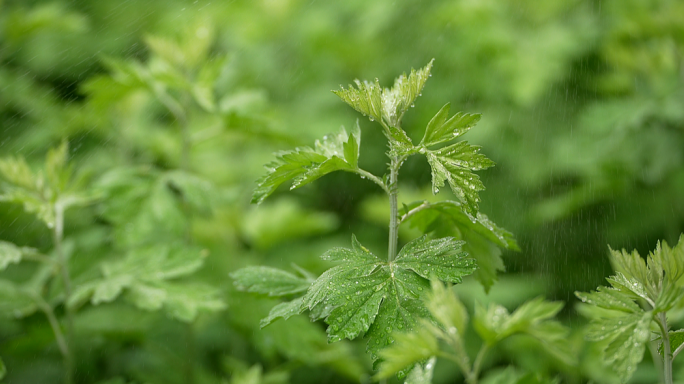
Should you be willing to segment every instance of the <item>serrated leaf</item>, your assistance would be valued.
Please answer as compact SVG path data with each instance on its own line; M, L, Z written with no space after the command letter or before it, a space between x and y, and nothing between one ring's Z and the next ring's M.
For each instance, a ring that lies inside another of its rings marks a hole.
M290 301L281 303L273 307L266 318L262 319L260 322L261 329L269 325L274 321L279 318L286 320L292 316L299 314L303 311L303 297L301 297Z
M383 110L383 115L389 126L396 127L400 126L401 119L406 111L413 106L416 99L420 95L425 84L430 76L430 72L434 61L434 58L424 67L418 70L412 69L409 75L403 74L396 79L394 85L391 89L384 89L382 94Z
M409 75L403 74L396 79L393 87L389 89L381 87L378 78L373 82L355 80L356 87L349 85L348 89L342 88L333 92L354 109L373 120L380 121L385 129L384 133L390 141L390 146L395 155L407 151L413 147L411 140L401 128L401 120L405 112L414 104L415 100L420 94L430 74L433 63L433 59L423 68L418 70L412 69Z
M395 263L403 268L412 270L424 278L429 279L434 276L441 280L454 283L460 283L462 277L471 274L475 271L476 267L473 259L468 258L468 254L462 251L462 246L465 242L450 238L444 238L429 240L427 236L423 236L413 240L404 246L395 259Z
M427 328L420 328L415 331L410 333L397 333L395 336L395 342L379 352L382 361L379 366L379 370L375 377L379 379L389 378L397 373L414 367L423 369L420 364L433 357L439 354L440 350L437 338Z
M0 271L5 270L9 265L13 263L15 264L20 262L23 254L21 249L12 243L3 241L0 241Z
M462 249L477 261L478 268L473 275L484 287L487 292L496 280L497 272L505 269L502 261L500 248L515 250L520 250L512 234L494 223L485 215L478 212L474 223L464 211L461 204L454 201L444 201L436 203L415 202L403 208L400 214L404 215L411 210L419 207L421 208L408 218L410 226L420 229L423 233L429 233L436 237L454 236L466 241Z
M603 308L613 310L624 312L633 313L641 312L642 310L631 298L615 288L599 287L597 291L588 293L580 292L575 292L575 295L583 302Z
M311 284L311 281L306 280L288 272L269 267L259 266L250 266L229 274L234 279L234 283L238 289L272 296L283 296L306 291Z
M649 311L627 315L622 317L597 319L592 322L587 330L586 336L588 340L597 341L603 341L603 353L605 363L610 364L612 368L618 375L622 382L627 382L635 371L638 363L642 360L646 345L651 339L650 325L653 319L653 312Z
M282 183L292 180L292 185L290 189L298 188L311 182L329 173L340 170L349 171L354 171L358 169L358 148L360 144L360 131L355 129L349 135L344 128L336 135L325 135L322 141L317 140L314 149L306 147L296 149L292 151L283 151L276 154L276 160L266 166L269 172L259 180L252 197L252 203L260 203L274 192Z
M483 155L478 153L481 147L470 145L466 142L460 142L434 151L430 150L424 151L432 172L432 188L435 195L447 182L452 190L463 204L464 211L473 218L477 215L480 198L477 192L484 190L484 186L477 175L471 172L491 167L495 164Z
M447 120L449 113L450 103L446 103L428 123L423 139L420 141L420 145L425 147L449 141L454 139L464 134L480 120L482 114L470 114L463 112L458 112L453 116Z
M359 243L354 236L352 240L353 249L335 248L325 253L324 259L343 262L323 273L312 285L304 297L304 306L312 311L313 320L324 317L328 326L328 335L331 342L347 338L351 339L364 334L368 337L368 349L373 359L377 360L379 351L394 340L392 331L410 331L414 326L418 318L430 316L421 299L423 293L428 287L427 281L419 275L435 274L452 281L460 281L462 276L472 272L474 264L466 258L466 254L457 251L461 244L448 239L436 242L429 242L422 238L405 247L395 261L388 262L377 257Z

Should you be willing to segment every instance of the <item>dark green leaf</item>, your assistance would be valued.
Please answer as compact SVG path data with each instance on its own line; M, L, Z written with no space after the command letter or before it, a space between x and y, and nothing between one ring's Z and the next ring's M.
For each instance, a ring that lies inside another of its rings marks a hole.
M345 338L351 339L364 334L368 337L368 349L375 361L378 351L393 341L392 331L410 331L414 326L418 318L430 316L421 299L422 295L428 289L427 280L419 276L435 274L451 281L460 281L461 277L473 271L474 263L468 259L465 254L459 251L460 243L447 239L431 242L422 237L404 248L394 262L387 262L374 255L353 238L353 249L338 248L332 249L323 255L323 259L342 262L341 264L326 271L312 285L304 298L304 306L312 311L311 315L313 319L324 318L329 325L328 329L329 341L336 341Z
M282 296L306 291L311 284L311 281L306 280L287 272L275 268L260 266L252 266L238 270L230 275L235 281L234 283L239 289L271 296Z
M399 253L394 262L403 268L412 270L422 277L428 279L434 276L444 281L455 283L460 283L462 277L471 274L475 271L476 267L473 259L468 258L468 254L462 251L463 241L456 240L453 238L444 238L429 240L427 236L423 236L408 243Z
M426 131L424 136L420 143L420 145L425 147L449 141L454 139L464 134L480 120L481 114L471 114L459 112L447 120L449 114L450 104L448 103L443 106L427 125Z
M6 376L7 370L5 365L1 357L0 359L0 380L1 380Z

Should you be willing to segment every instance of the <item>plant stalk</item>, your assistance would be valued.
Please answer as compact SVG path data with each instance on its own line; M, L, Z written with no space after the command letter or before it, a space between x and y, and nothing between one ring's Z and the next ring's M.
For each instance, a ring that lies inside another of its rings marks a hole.
M669 335L666 314L665 312L660 312L658 315L661 329L662 333L663 349L663 375L665 384L673 384L672 369L672 356Z
M392 262L396 256L397 252L398 234L398 207L397 196L398 190L397 186L398 172L400 164L400 159L397 157L392 157L390 164L389 197L390 203L390 216L389 233L388 256L388 261Z
M472 370L467 381L470 384L477 384L481 368L481 365L485 356L489 349L489 344L483 344L478 353L474 362Z
M54 333L56 342L59 350L63 357L65 367L64 376L64 382L69 384L73 382L73 374L71 369L72 365L72 356L69 347L52 308L38 293L33 298L40 309L46 316L53 332Z
M74 326L73 311L71 307L67 304L72 294L70 276L68 268L68 261L62 247L64 224L64 208L61 203L57 202L54 206L55 214L55 224L53 230L53 240L61 275L64 291L64 306L66 317L66 336L64 341L66 353L63 353L65 366L65 384L69 384L73 383L73 355L72 351L73 347L73 332ZM59 339L58 333L55 333L57 339ZM49 321L51 316L48 316Z

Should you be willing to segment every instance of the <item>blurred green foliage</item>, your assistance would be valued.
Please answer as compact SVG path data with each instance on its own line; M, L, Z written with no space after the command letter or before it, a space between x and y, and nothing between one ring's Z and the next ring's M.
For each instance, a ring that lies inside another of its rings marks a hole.
M75 286L105 279L104 265L121 266L135 249L178 244L202 251L202 264L173 283L207 287L227 308L216 312L199 311L190 325L174 319L175 310L156 312L138 309L127 287L102 305L82 304L74 320L77 382L222 383L318 383L369 382L372 372L361 345L349 342L327 344L323 326L298 316L259 331L259 323L276 301L237 293L227 274L249 264L288 268L293 264L318 273L330 266L317 258L329 247L346 245L352 231L376 254L385 249L387 216L375 185L345 173L330 175L287 196L279 194L257 208L249 205L251 193L273 151L304 145L354 123L356 114L329 91L356 78L392 79L410 67L419 68L435 57L434 76L404 123L415 142L432 116L449 100L454 110L483 114L478 129L464 135L498 165L479 173L487 189L481 193L480 211L516 235L521 251L500 254L507 271L487 295L469 279L456 289L466 307L492 300L510 309L539 294L569 303L559 317L571 327L570 345L580 357L579 366L570 368L539 351L539 346L524 339L505 339L482 365L492 383L538 371L555 372L565 382L620 382L599 360L600 348L582 341L583 322L574 312L572 291L596 288L610 272L606 245L648 253L660 238L674 244L684 227L684 2L664 0L362 1L329 2L297 0L217 1L0 0L0 159L24 157L31 172L37 176L50 149L68 141L68 160L76 172L71 183L86 199L65 212L64 245ZM47 319L36 312L18 321L1 301L0 353L7 369L6 383L54 383L61 375L61 358ZM0 202L0 240L50 256L53 246L50 229L16 203ZM409 201L431 200L429 164L417 159L406 162L400 180ZM361 166L377 174L385 170L384 137L370 122L362 120ZM2 281L26 282L37 273L37 264L0 259ZM646 357L630 382L651 383L658 379ZM460 374L437 363L433 383L453 382ZM63 316L58 283L48 290L58 316ZM166 281L142 279L143 270L135 270L133 281L159 285ZM401 229L403 243L417 236L411 229ZM511 361L521 370L500 369ZM673 319L675 328L683 326L682 316ZM675 378L682 378L683 369L675 365ZM0 297L12 289L2 283ZM475 336L464 334L466 348Z

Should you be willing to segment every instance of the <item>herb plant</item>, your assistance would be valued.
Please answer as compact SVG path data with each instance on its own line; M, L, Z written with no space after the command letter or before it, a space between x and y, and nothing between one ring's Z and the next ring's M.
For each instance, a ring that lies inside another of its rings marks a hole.
M503 268L497 247L518 249L511 234L495 225L484 215L478 212L479 192L485 188L474 171L490 168L494 163L479 152L480 148L464 141L447 144L465 133L479 121L480 115L460 112L450 117L448 103L428 122L423 139L416 145L401 127L402 116L414 105L429 77L432 66L432 61L426 67L398 77L392 88L382 88L378 80L372 82L355 80L356 85L334 91L342 100L380 126L388 141L388 173L379 177L359 167L361 131L358 122L349 132L343 128L338 134L326 136L311 148L306 147L277 153L276 160L266 166L268 173L259 180L252 201L259 204L285 182L292 181L291 189L299 188L333 171L351 172L375 183L387 194L390 208L388 247L387 255L382 257L371 252L353 235L351 248L332 248L320 257L337 264L317 278L299 267L296 274L268 267L248 267L232 273L236 286L246 291L290 299L275 306L261 322L263 328L279 318L287 318L308 310L311 320L323 320L328 324L327 333L330 342L364 336L368 339L367 349L376 364L381 358L380 351L395 341L395 331L412 331L422 318L430 318L432 314L422 299L430 289L429 278L457 284L484 265L484 272L477 277L488 288L494 280L497 271ZM435 194L447 183L459 200L438 203L418 202L407 204L400 210L397 197L399 172L404 161L411 155L425 155L432 170L432 189ZM423 231L424 235L407 243L402 249L398 250L398 229L400 224L409 222Z
M511 313L503 306L492 303L486 308L476 302L472 324L473 328L483 342L474 360L468 354L464 339L468 324L469 317L466 308L452 289L433 279L431 292L425 298L425 304L431 315L430 319L420 319L421 326L415 332L394 335L397 341L379 353L384 360L380 365L376 378L386 378L416 365L408 378L407 383L430 383L429 378L437 356L456 364L464 375L467 384L478 384L484 360L489 352L500 342L514 335L526 335L537 339L546 350L559 359L572 365L573 359L564 340L569 331L553 318L563 307L563 302L548 302L539 298L528 301ZM520 372L512 366L505 371L507 383L529 383L546 382L541 374L529 372ZM423 368L421 364L425 361L429 362ZM419 378L422 374L427 378Z
M659 243L654 251L644 260L635 250L631 252L610 250L610 259L617 274L607 278L610 287L601 286L594 292L576 292L577 297L590 306L586 312L593 319L586 333L587 339L601 343L605 363L610 364L619 377L621 382L626 382L634 374L638 363L642 360L646 348L649 344L658 343L657 351L662 355L661 370L664 384L673 384L672 361L684 348L684 329L671 331L668 322L668 312L684 304L684 235L681 235L677 246L670 248L666 242Z

